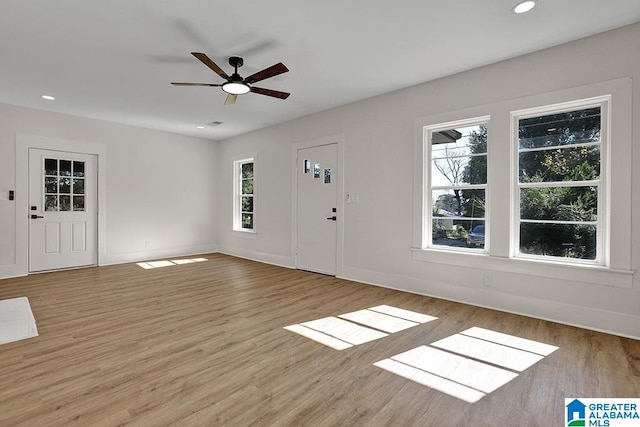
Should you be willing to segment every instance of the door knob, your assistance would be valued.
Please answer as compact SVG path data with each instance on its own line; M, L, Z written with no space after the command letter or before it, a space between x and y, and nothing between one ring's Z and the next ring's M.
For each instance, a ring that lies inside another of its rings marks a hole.
M33 214L33 215L30 216L32 220L33 219L44 218L44 216L41 216Z
M333 217L328 217L325 219L335 221L337 220L337 216L331 216Z

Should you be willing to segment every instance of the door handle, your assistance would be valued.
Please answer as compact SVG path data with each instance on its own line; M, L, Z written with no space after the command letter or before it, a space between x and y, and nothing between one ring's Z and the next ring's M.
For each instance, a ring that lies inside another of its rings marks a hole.
M44 218L44 216L41 216L33 214L33 215L30 216L31 220L32 219Z
M328 217L325 219L335 221L337 220L337 216L331 216L333 217Z

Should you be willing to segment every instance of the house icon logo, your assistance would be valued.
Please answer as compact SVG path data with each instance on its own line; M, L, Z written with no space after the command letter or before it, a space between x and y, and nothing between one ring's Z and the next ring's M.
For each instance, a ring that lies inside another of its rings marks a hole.
M567 427L586 426L586 416L585 411L587 406L579 400L575 399L566 405L567 411L566 415L567 423Z

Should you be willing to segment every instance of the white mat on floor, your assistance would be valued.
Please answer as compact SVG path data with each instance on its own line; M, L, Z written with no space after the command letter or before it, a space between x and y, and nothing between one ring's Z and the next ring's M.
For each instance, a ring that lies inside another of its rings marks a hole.
M20 297L18 298L0 300L0 344L2 344L34 337L38 336L38 333L34 317L27 297Z

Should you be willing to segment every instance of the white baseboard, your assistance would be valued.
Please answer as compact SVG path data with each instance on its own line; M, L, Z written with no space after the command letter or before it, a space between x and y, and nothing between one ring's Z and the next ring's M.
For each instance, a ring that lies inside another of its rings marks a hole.
M203 245L187 247L168 248L125 253L111 254L107 254L105 257L105 263L100 265L111 265L152 260L163 258L174 258L195 255L218 252L218 246L214 244L210 244L208 245Z
M218 252L228 255L273 265L289 268L295 268L295 263L293 257L289 256L277 255L241 248L224 245L218 247Z
M374 271L349 267L344 267L342 278L368 284L472 305L540 319L640 340L640 317L636 316L599 309L503 293L483 288L474 288L462 287L449 284L440 284L405 276L381 273Z
M0 279L6 279L16 277L22 277L27 275L28 273L23 266L20 266L16 264L9 265L4 265L0 266Z

